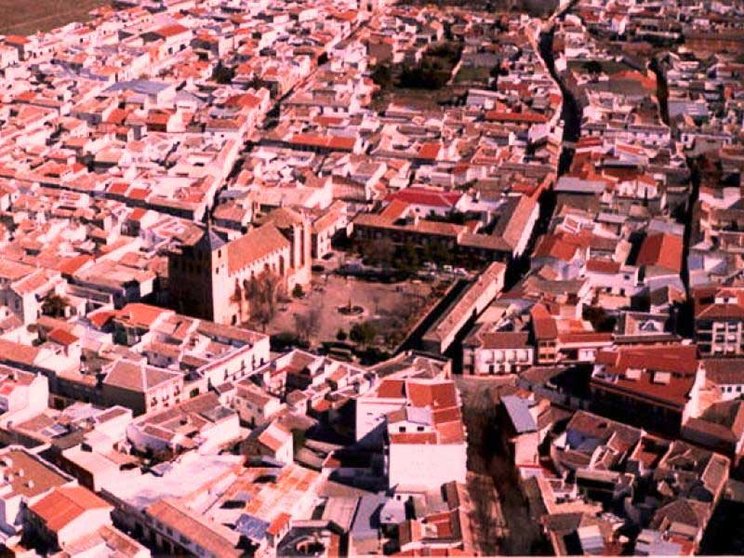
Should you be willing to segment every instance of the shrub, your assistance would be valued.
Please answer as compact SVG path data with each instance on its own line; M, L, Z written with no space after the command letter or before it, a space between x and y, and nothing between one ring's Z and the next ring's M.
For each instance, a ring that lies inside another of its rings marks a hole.
M356 323L351 329L349 336L352 341L365 345L371 344L374 340L377 334L376 326L369 322Z

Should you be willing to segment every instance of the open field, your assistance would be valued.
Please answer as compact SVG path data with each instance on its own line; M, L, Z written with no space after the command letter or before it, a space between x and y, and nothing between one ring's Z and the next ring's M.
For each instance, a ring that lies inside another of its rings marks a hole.
M88 12L97 7L110 4L110 0L0 0L0 34L19 34L24 35L33 34L39 31L47 31L74 21L81 21L89 18Z

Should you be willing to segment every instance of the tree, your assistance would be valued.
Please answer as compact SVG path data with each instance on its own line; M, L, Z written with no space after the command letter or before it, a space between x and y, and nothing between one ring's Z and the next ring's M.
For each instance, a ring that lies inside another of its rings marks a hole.
M430 48L427 54L432 57L444 59L453 65L457 63L461 55L462 48L457 44L453 42L444 42Z
M426 246L424 255L426 260L434 263L440 266L450 264L453 262L452 252L445 247L441 242L435 242L429 244Z
M294 286L292 293L293 297L298 298L302 298L304 295L304 291L301 285L299 283Z
M226 85L231 83L235 75L235 69L224 65L220 60L215 67L212 74L212 79L216 82L220 84Z
M402 321L402 327L406 327L410 321L417 317L420 311L425 304L426 300L426 296L421 292L420 285L414 284L407 284L405 288L407 303L401 307L397 313L398 318Z
M337 340L342 342L346 340L348 336L347 332L342 328L339 328L339 329L336 334L336 338Z
M399 85L405 88L434 90L441 89L450 79L450 73L443 68L440 62L436 61L430 61L425 59L419 64L415 66L404 66L400 76Z
M393 261L395 253L395 245L389 238L383 238L378 240L372 240L364 242L360 245L360 252L364 260L369 264L384 267L390 267Z
M272 321L276 314L279 296L281 289L281 278L276 274L268 270L266 270L259 275L252 277L248 283L245 295L250 304L250 310L251 318L260 324L264 330L268 324Z
M238 312L240 323L244 322L243 321L243 301L244 297L242 289L240 283L236 277L235 284L235 288L232 296L230 300L238 306Z
M595 60L589 60L591 61L584 62L583 66L584 70L593 75L597 75L601 74L603 69L601 63Z
M365 322L357 323L351 328L349 336L352 341L367 346L374 342L377 335L377 330L373 323L366 321Z
M311 306L306 313L302 314L301 313L295 314L295 322L296 332L301 341L309 343L311 339L317 332L319 328L322 315L321 307L316 303Z
M42 303L42 314L56 318L65 317L66 310L70 303L68 299L55 293L51 293L46 297Z
M416 247L411 241L406 241L400 249L395 261L395 267L403 272L411 274L419 270L419 255Z
M300 340L294 332L288 331L283 331L271 337L270 341L271 345L271 350L277 352L282 352L289 348L296 346L299 347L306 348L306 344Z
M501 527L496 519L499 515L497 503L498 497L493 482L487 475L478 475L470 472L466 481L466 488L472 503L470 515L470 520L476 525L477 545L488 555L494 555L498 553L498 546L497 542L500 536Z
M372 72L371 77L375 84L384 89L388 88L392 85L393 81L392 72L389 66L384 64L380 64L374 67Z
M583 318L589 321L592 325L594 330L598 332L613 332L616 324L616 318L607 312L603 307L595 306L589 306L584 308L583 313Z

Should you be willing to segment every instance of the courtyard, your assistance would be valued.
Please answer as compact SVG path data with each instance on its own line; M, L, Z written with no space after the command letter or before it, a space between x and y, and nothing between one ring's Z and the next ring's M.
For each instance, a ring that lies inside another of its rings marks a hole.
M266 328L266 333L274 335L286 332L295 332L311 346L316 346L324 342L347 337L356 323L371 325L375 333L369 345L388 350L395 349L432 301L433 285L419 281L392 283L372 282L353 277L344 277L330 273L314 273L312 283L301 297L290 297L289 301L280 304L277 312Z

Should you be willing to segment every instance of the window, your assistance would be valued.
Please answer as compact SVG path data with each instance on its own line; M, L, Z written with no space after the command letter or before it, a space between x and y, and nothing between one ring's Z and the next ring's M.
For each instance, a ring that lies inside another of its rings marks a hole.
M405 433L406 431L406 427L404 426L400 426L399 428L399 432L401 433Z

